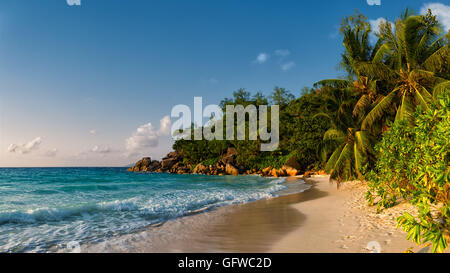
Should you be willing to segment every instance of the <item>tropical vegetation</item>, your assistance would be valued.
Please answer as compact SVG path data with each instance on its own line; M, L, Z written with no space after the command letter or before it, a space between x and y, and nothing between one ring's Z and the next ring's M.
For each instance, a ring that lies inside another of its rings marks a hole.
M268 98L259 92L254 95L242 88L233 93L233 97L222 101L220 106L235 105L280 105L280 141L278 149L272 152L260 152L260 140L214 141L199 140L195 141L177 140L173 148L184 155L185 162L194 165L201 162L210 164L216 162L226 151L228 147L234 147L238 152L237 162L248 169L261 169L269 166L278 167L291 158L295 158L305 171L324 169L330 174L330 179L339 183L357 179L367 182L370 189L366 197L371 205L377 205L379 209L388 208L402 201L409 202L420 211L416 217L406 214L397 219L398 223L408 234L408 238L419 244L428 242L433 245L433 251L444 251L450 241L450 209L449 205L450 169L449 161L450 137L450 62L449 46L450 30L444 30L430 10L426 15L416 15L407 10L392 23L386 20L376 30L372 29L366 17L358 13L343 19L340 30L344 40L340 66L345 73L341 78L323 80L316 83L313 88L304 88L298 98L284 88L276 87Z

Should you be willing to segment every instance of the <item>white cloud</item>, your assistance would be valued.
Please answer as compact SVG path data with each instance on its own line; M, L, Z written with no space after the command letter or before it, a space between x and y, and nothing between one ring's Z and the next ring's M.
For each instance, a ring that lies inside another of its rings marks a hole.
M281 65L281 69L284 71L287 71L291 69L296 66L295 62L291 62L293 61L286 63Z
M261 64L265 63L269 58L269 55L266 53L260 53L257 57L255 61L256 63Z
M381 17L380 18L373 20L369 20L369 22L371 26L372 31L375 33L379 33L379 27L382 22L386 22L386 19ZM389 21L389 22L394 30L394 23Z
M129 151L136 151L143 148L156 147L158 144L158 138L157 133L153 127L152 123L148 123L139 127L132 135L131 137L126 140L126 149Z
M375 5L380 6L381 4L381 0L367 0L367 4L371 6Z
M425 14L429 10L427 9L431 9L432 13L437 16L438 21L443 25L445 31L448 31L450 28L450 6L440 3L426 3L421 9L421 14Z
M132 136L127 139L125 144L127 152L141 152L143 149L157 147L159 143L159 138L165 136L169 136L171 129L171 122L169 116L164 116L160 121L160 126L159 130L156 130L151 123L148 123L139 127L132 135Z
M286 57L290 55L292 53L289 50L285 49L277 49L279 50L275 50L275 55L282 57Z
M89 131L89 134L94 135L98 132L97 131L93 129Z
M291 55L291 52L287 49L278 49L274 51L273 55L275 56L275 60L282 70L285 71L292 69L296 64L292 61L288 61L287 57ZM257 57L254 63L262 64L268 61L270 57L270 55L266 53L260 53Z
M112 152L110 148L106 146L102 147L100 147L97 145L95 145L90 151L94 153L105 154Z
M73 5L80 6L81 4L81 0L66 0L66 3L70 6L75 6Z
M171 129L171 121L169 116L164 116L160 121L160 127L157 133L159 137L160 136L166 136L170 135Z
M42 142L42 138L40 137L36 137L36 138L24 144L11 144L9 145L7 150L12 153L27 154L33 151L33 150L37 150Z

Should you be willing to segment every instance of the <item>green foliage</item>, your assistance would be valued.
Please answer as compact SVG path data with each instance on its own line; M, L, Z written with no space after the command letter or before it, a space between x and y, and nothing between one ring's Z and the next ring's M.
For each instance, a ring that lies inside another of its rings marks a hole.
M285 151L293 156L297 159L304 170L311 169L318 169L323 166L321 156L321 149L323 145L323 135L329 126L330 122L326 119L316 116L324 102L322 95L312 90L293 102L282 111L280 117L280 150Z
M399 197L407 197L407 193L406 188L410 187L409 181L411 177L412 170L415 166L411 164L411 158L414 152L414 148L411 144L414 138L413 128L409 127L406 121L401 120L391 124L389 131L385 132L381 141L374 147L379 156L374 169L366 175L370 189L371 196L374 197L376 195L380 197L379 207L391 207L395 205Z
M258 156L258 157L253 159L248 166L249 169L254 169L261 170L267 167L271 167L279 169L280 168L284 165L289 158L289 155L282 155L278 154L278 155L271 153L263 153Z
M212 140L214 141L200 140L185 140L181 139L174 142L173 149L179 152L183 155L183 163L188 164L195 165L201 162L208 160L213 160L219 157L225 153L227 149L230 145L227 141L220 141Z
M288 91L283 88L275 87L270 97L270 101L281 106L280 113L280 144L278 150L270 153L266 152L260 152L261 141L248 140L248 136L243 140L221 141L215 140L211 141L201 140L190 141L181 139L176 141L173 146L174 150L181 152L184 156L184 162L193 165L203 162L205 164L216 163L219 159L226 151L228 147L234 147L238 152L236 160L238 164L249 169L261 169L268 166L277 167L281 167L285 163L287 154L295 155L299 160L305 169L310 165L320 166L319 149L322 142L322 136L327 128L328 122L314 116L320 106L323 102L320 95L311 90L311 93L305 91L303 96L297 100L294 100L294 96ZM241 105L245 106L252 105L268 105L269 100L260 91L254 95L242 88L232 93L234 97L222 100L221 105L223 109L228 105Z
M398 199L407 200L418 208L419 212L417 219L406 213L397 219L398 225L404 229L408 234L407 238L418 244L429 242L433 243L433 252L441 252L446 248L449 240L450 222L450 166L449 162L450 150L450 91L448 90L442 96L425 111L416 110L415 119L415 126L411 127L403 120L395 122L389 131L385 133L381 142L376 146L379 156L375 169L367 175L370 190L367 196L370 203L379 198L378 207L389 207L394 205Z
M235 145L234 146L238 152L238 154L236 158L237 163L249 169L253 168L255 164L254 165L255 160L256 162L260 156L260 142L258 141L243 140L245 141L233 141L231 142Z
M290 92L283 88L277 87L275 87L273 92L271 96L270 97L270 101L271 101L273 105L279 105L281 109L282 108L286 107L295 97Z
M382 100L377 103L364 119L362 129L368 129L379 119L386 118L394 108L396 120L404 119L412 126L414 122L414 113L416 106L428 107L432 99L433 86L450 81L450 74L441 72L448 71L448 58L449 52L448 35L439 36L441 32L436 19L430 11L425 15L413 16L407 12L395 21L395 29L388 23L381 24L379 31L379 47L374 54L373 60L361 62L356 65L358 71L363 75L375 77L384 90L388 92Z
M206 166L213 166L217 164L220 160L222 158L218 157L215 157L217 158L209 158L205 160L204 159L201 163Z
M450 136L449 114L450 60L449 44L450 32L444 33L435 17L430 11L425 15L413 15L407 10L395 22L395 28L387 21L381 23L378 30L372 30L366 17L358 13L343 20L340 31L343 36L344 51L342 55L341 67L348 73L342 79L328 79L317 82L312 89L303 89L297 99L285 88L275 87L271 95L265 97L260 91L254 95L242 88L232 93L234 97L221 100L222 109L229 105L257 106L269 104L280 105L280 141L278 150L271 152L260 152L260 141L243 140L239 141L176 141L173 147L184 155L184 162L194 165L201 162L207 165L214 165L231 146L238 150L237 163L249 169L262 169L269 166L279 168L291 157L295 157L304 170L326 168L331 178L341 182L357 178L368 180L370 189L366 196L370 204L377 203L379 209L394 206L401 199L416 205L420 212L417 219L407 213L398 219L399 226L408 232L408 238L418 243L429 242L433 243L433 251L441 251L446 248L449 237L449 160L448 156ZM377 31L375 44L368 43L372 31Z
M360 73L356 69L356 63L363 61L370 61L372 49L369 42L369 36L371 29L370 25L367 21L367 19L364 15L360 14L356 11L355 15L344 18L341 24L340 33L344 35L343 43L345 51L342 55L341 67L347 71L349 80Z

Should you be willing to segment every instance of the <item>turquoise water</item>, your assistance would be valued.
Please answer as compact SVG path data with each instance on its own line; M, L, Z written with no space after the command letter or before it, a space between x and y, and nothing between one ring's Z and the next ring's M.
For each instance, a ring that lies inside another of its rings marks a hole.
M213 176L128 173L124 168L0 168L0 252L40 252L55 251L70 242L76 241L80 243L105 241L112 237L136 231L147 226L190 214L200 210L206 210L229 204L243 203L275 196L286 187L282 179L269 179L256 176Z

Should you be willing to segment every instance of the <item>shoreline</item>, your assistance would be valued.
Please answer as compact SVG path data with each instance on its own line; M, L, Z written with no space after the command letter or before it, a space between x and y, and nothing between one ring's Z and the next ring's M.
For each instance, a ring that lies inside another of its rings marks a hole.
M395 226L395 218L406 210L410 211L412 207L402 203L377 215L375 207L368 207L364 201L365 183L353 182L344 183L340 189L328 182L328 176L315 176L304 180L312 187L303 192L241 204L222 207L209 211L172 220L138 232L114 238L108 241L90 245L82 246L82 252L157 252L170 253L195 252L206 253L225 252L240 253L245 252L266 253L304 253L308 252L319 253L368 253L373 251L367 248L371 244L379 245L380 251L388 253L394 252L399 253L409 250L416 252L428 252L429 248L416 245L406 239L406 234ZM297 177L288 179L301 179Z
M123 235L98 243L88 243L82 246L82 252L94 253L103 252L125 253L136 252L161 252L165 253L178 252L247 252L255 250L255 252L265 252L270 245L264 247L255 241L247 247L243 246L241 239L233 238L240 233L234 231L243 229L241 221L250 219L249 215L255 215L251 223L244 224L251 233L260 230L261 226L257 224L255 229L255 221L261 223L261 214L272 215L271 211L276 210L275 215L285 211L285 202L279 202L285 200L290 203L296 202L299 194L311 189L303 180L302 176L295 177L283 177L286 188L279 191L280 196L237 204L226 205L193 212L184 216L145 227L133 233ZM260 232L266 237L273 237L274 233L281 235L285 234L285 228L292 228L291 224L297 221L295 210L291 210L289 221L283 224L278 221L267 221L264 226L274 226L269 233L263 230ZM231 223L235 223L233 229L228 228ZM204 240L205 234L210 240ZM266 179L273 180L273 176ZM259 212L254 214L255 209ZM222 240L228 238L226 242Z

